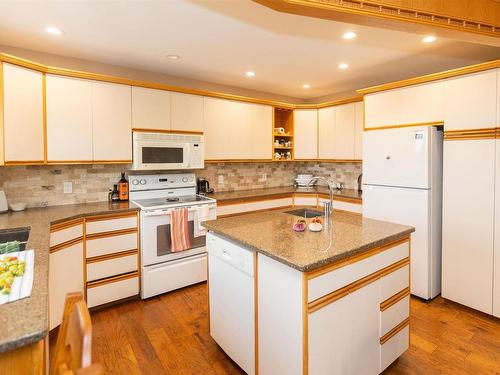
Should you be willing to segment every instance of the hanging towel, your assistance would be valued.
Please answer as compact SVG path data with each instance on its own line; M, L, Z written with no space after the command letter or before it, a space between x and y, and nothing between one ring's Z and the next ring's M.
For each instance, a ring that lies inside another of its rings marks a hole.
M188 221L188 208L182 209L176 209L171 211L171 252L177 252L186 250L191 247L189 232Z
M202 222L209 220L209 206L207 205L201 205L196 207L194 225L194 237L206 236L206 228L202 226Z

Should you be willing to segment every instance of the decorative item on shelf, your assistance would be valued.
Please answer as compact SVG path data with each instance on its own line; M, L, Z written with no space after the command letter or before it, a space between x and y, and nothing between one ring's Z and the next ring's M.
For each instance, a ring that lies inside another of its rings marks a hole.
M121 177L121 178L118 183L118 190L119 200L122 201L127 201L129 197L129 185L124 172L122 172Z
M284 142L284 147L292 147L292 142L289 140Z
M277 134L285 134L285 128L281 127L276 127L278 128L274 128L274 132Z
M285 156L286 160L290 160L292 159L292 155L290 151L286 152Z
M279 147L280 146L280 142L277 138L274 142L275 147Z
M280 152L275 152L274 156L275 160L281 160L282 156Z

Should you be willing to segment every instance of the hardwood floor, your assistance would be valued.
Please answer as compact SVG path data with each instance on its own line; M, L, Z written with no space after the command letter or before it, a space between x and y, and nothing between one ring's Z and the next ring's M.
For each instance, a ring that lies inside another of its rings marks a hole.
M137 300L96 311L91 314L93 325L93 360L102 364L108 374L241 374L242 372L211 338L208 331L206 284L202 283L144 301ZM412 297L411 304L411 347L404 355L387 369L384 374L500 374L500 320L445 300L439 297L428 304Z

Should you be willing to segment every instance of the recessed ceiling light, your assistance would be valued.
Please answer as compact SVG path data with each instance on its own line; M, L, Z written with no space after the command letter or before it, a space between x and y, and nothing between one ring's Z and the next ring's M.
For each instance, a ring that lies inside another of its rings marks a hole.
M340 63L338 66L338 68L344 70L348 68L350 66L346 63Z
M45 31L51 34L57 35L61 35L63 32L63 31L55 27L49 26L45 28Z
M436 36L432 35L427 35L429 36L425 36L422 40L422 42L427 43L432 43L437 40Z
M350 32L346 32L343 34L343 38L348 40L356 38L357 34L355 32L349 31Z
M166 57L172 60L176 60L180 59L180 56L179 55L171 54L169 55L166 56Z
M246 76L250 78L255 77L256 73L252 71L247 71L245 74Z
M308 89L312 86L310 84L306 83L305 82L302 86L303 89Z

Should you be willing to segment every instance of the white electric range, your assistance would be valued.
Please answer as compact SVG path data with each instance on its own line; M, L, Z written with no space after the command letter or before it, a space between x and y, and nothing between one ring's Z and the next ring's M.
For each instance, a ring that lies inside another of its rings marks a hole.
M209 209L208 219L216 219L216 200L196 194L196 179L194 173L177 173L179 174L129 175L130 189L130 200L141 208L140 216L141 266L141 295L143 299L206 280L206 241L205 236L194 237L195 217L198 205L207 205ZM171 211L179 208L188 208L188 224L191 247L185 251L171 252Z

